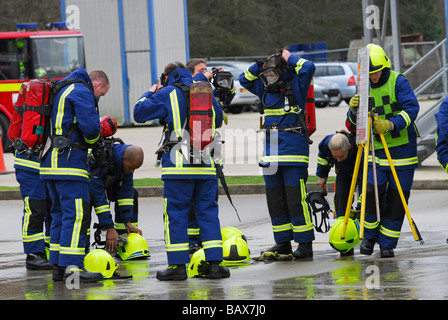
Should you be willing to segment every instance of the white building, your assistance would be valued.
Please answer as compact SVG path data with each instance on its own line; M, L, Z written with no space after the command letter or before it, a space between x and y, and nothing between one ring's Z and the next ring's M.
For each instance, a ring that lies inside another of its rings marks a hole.
M133 124L133 108L138 98L152 86L159 78L166 64L176 61L185 63L189 58L187 7L186 0L61 0L61 12L63 21L70 23L72 28L78 28L84 33L86 62L87 71L96 70L104 70L109 78L111 86L107 95L101 98L99 104L101 116L109 115L115 118L119 124Z

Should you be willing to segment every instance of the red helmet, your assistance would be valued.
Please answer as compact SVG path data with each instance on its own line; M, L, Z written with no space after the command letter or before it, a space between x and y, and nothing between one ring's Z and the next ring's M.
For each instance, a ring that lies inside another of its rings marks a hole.
M100 119L101 129L101 137L104 138L114 135L117 131L117 123L115 119L110 116L105 116Z

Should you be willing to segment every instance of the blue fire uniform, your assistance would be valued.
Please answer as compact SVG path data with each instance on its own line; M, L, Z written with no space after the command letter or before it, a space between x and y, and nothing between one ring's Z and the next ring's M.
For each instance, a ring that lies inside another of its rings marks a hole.
M14 165L17 183L19 183L21 195L24 203L24 207L22 221L22 239L25 254L36 253L45 251L45 243L50 241L50 231L51 219L50 212L51 202L47 193L46 181L39 179L39 173L40 163L36 155L29 159L25 152L21 153L17 151L15 153Z
M439 110L435 115L437 123L436 150L437 158L440 164L447 173L448 171L448 96L442 103L439 108Z
M417 146L417 133L414 123L419 111L419 103L407 79L402 75L385 67L378 83L370 83L370 96L375 98L375 106L373 110L380 119L386 119L392 122L394 126L393 130L384 135L404 195L407 203L413 182L414 170L418 167ZM368 182L366 200L365 233L365 239L375 240L382 246L394 249L397 245L405 214L404 208L384 149L379 141L379 136L375 134L375 157L381 222L377 220L374 189L374 180L370 154L369 159ZM349 109L346 123L349 131L356 132L356 115ZM388 109L392 112L383 112ZM381 92L380 96L375 92Z
M329 142L334 135L332 134L327 136L319 143L318 150L318 163L315 176L327 179L330 171L333 166L335 167L336 179L334 202L336 217L344 216L346 210L348 199L350 189L354 172L355 164L357 156L357 147L355 139L351 136L349 139L351 147L347 157L344 161L339 162L334 158L329 147ZM362 170L359 169L357 181L358 187L361 187L362 175ZM356 207L359 207L359 202Z
M164 183L164 195L163 193L165 241L169 265L184 264L189 262L188 219L191 204L193 200L197 220L200 226L202 243L207 261L222 260L222 240L218 215L218 205L215 199L218 186L215 164L213 161L206 161L199 164L192 163L188 160L189 148L180 149L180 142L168 152L162 154L162 179ZM155 93L147 91L137 102L134 109L134 119L140 123L153 119L159 119L166 123L165 128L165 141L181 138L184 136L184 126L187 119L187 104L182 90L172 85L175 83L182 83L189 86L193 82L191 72L186 69L182 68L169 73L166 86ZM222 110L217 102L213 98L213 129L220 127L223 119Z
M86 162L88 148L98 141L101 132L99 116L96 107L95 97L93 93L93 84L87 72L83 68L79 68L64 79L74 78L79 79L87 83L90 89L82 83L73 83L62 88L57 95L52 109L51 120L53 124L52 135L57 136L67 134L75 123L79 125L70 138L71 147L62 149L52 147L42 160L40 173L40 177L47 181L52 202L52 223L50 239L50 263L63 267L74 265L82 268L84 264L85 249L88 244L90 232L89 174Z
M263 70L260 64L256 63L249 67L239 78L241 85L259 97L264 103L264 115L266 132L265 147L260 163L263 168L266 190L268 208L271 219L275 242L282 243L293 240L298 243L306 243L314 240L314 231L309 206L306 200L306 183L308 175L309 151L309 143L307 137L303 134L287 130L298 127L296 112L300 112L304 117L307 94L315 69L314 63L291 54L287 62L288 70L282 75L284 83L291 81L292 89L297 105L290 108L285 107L285 94L283 90L277 93L265 92L264 85L259 75ZM275 127L281 129L277 132L270 130Z
M125 223L131 222L138 229L138 193L134 188L133 173L124 174L123 169L123 164L122 160L125 149L130 145L122 144L113 144L113 169L109 170L106 165L96 171L92 171L89 187L93 206L99 221L99 227L106 229L116 227L118 234L127 233ZM112 218L109 202L115 202L115 226Z

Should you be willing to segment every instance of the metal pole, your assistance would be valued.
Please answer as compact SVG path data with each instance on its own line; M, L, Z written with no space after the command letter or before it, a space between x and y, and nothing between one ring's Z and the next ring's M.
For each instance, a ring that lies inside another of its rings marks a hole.
M401 72L402 67L401 56L401 35L399 17L399 0L391 0L390 4L391 10L391 24L392 28L393 46L393 69L398 72Z
M362 0L363 19L364 39L364 45L366 45L370 43L372 43L373 38L372 35L372 30L370 29L366 26L367 16L366 10L368 6L369 6L371 1L369 0Z

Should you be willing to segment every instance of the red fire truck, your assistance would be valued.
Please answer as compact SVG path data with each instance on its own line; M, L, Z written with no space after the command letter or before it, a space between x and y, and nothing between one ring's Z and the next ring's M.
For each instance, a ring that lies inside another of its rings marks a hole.
M11 142L7 134L15 102L22 83L35 78L54 80L63 78L80 66L85 68L85 61L83 35L79 30L67 30L64 23L49 23L46 31L38 30L38 24L17 24L17 31L11 32L0 32L0 132L4 151L8 152Z

